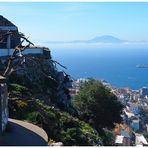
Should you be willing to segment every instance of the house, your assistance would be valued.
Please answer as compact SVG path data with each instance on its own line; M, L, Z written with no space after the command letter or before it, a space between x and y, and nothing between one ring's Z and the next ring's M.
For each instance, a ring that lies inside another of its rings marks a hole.
M130 146L132 142L131 139L131 134L132 136L130 128L126 125L124 124L122 125L123 124L118 125L120 124L117 124L115 130L116 137L115 142L116 145L121 146Z
M147 95L148 95L148 87L143 87L140 91L141 96L143 96L143 97Z
M17 26L16 26L11 22L2 16L0 14L0 59L5 59L11 55L12 55L13 52L15 47L21 43L21 35L18 30ZM34 55L43 55L47 58L50 58L50 51L47 47L33 46L28 47L30 48L26 48L23 52L22 50L23 55L33 54Z
M148 143L145 138L142 134L135 133L136 138L135 143L135 145L148 145Z
M133 120L132 121L130 125L131 127L134 131L138 131L140 127L140 123L139 119L135 119Z
M121 135L117 135L115 141L115 145L120 146L130 146L130 138L125 137Z
M115 144L119 146L122 146L123 144L123 140L124 136L118 135L117 135L115 140Z

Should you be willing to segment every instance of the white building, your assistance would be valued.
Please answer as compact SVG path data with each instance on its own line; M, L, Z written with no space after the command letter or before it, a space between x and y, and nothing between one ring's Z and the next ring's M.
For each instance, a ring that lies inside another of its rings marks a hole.
M18 46L21 42L21 37L19 32L17 26L16 26L11 22L2 16L0 14L0 58L3 59L4 59L9 56L12 55L13 52L16 46ZM39 47L31 46L33 47L27 48L23 51L21 51L23 55L30 54L42 55L43 54L48 56L48 57L50 56L49 49L45 47L41 47L37 46Z
M136 133L135 136L136 136L135 145L143 145L143 144L147 145L148 144L144 136L140 134Z
M39 55L44 54L45 49L47 52L49 49L45 47L37 47L33 46L29 48L27 48L23 51L22 52L23 55L32 54L38 54ZM14 50L15 49L0 49L0 58L2 58L2 59L6 57L11 56Z

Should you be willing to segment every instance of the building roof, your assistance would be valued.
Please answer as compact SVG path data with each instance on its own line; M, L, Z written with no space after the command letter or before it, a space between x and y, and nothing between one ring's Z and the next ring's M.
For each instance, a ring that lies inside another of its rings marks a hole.
M16 26L11 22L7 19L1 15L0 16L0 31L17 31L18 30L17 26Z
M15 26L16 27L14 24L7 19L1 15L0 16L0 26Z

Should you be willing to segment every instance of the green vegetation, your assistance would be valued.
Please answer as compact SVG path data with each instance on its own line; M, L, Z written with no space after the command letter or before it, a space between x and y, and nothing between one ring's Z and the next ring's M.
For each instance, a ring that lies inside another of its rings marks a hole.
M11 95L11 97L16 96L14 97L18 96L16 97L21 97L29 95L29 91L27 87L26 89L26 87L15 83L12 83L8 85L8 90Z
M75 98L74 100L74 104L78 111L79 115L79 119L84 121L91 125L91 126L99 132L99 134L103 141L103 144L108 146L110 145L114 145L115 137L111 130L114 128L114 123L119 123L121 122L121 118L120 115L122 112L123 107L121 103L118 100L116 96L112 93L111 94L111 90L103 85L100 81L92 79L89 79L89 81L85 83L83 87Z
M120 115L122 111L123 106L122 105L117 99L117 97L106 87L99 81L92 79L90 79L84 86L75 98L74 102L75 106L78 110L80 119L83 120L87 122L91 125L98 130L100 130L100 128L107 128L111 129L114 127L114 123L119 123L121 122L121 118Z
M42 117L41 113L37 112L32 112L27 115L26 120L30 122L35 124L39 124L43 122L42 121L43 117Z
M54 104L48 102L48 99L45 93L40 93L38 96L33 93L31 89L22 83L21 84L17 82L9 83L9 95L12 99L9 100L9 107L10 117L15 119L26 120L41 127L45 130L48 135L49 139L49 143L52 143L56 141L61 141L66 146L86 146L109 145L113 145L114 137L111 131L102 129L105 127L111 128L114 122L121 122L119 117L122 107L117 100L117 98L111 93L109 89L105 88L99 81L93 80L89 80L91 81L87 82L75 99L74 102L76 108L79 112L79 116L75 117L68 113L63 111Z
M73 117L66 113L62 113L61 115L62 115L60 119L60 123L62 127L61 132L61 139L64 144L64 145L71 146L69 145L86 146L100 145L101 143L101 139L98 133L88 124L84 122L79 120L79 119Z
M99 134L97 132L95 133L93 128L91 126L84 122L79 120L79 119L72 116L68 113L59 111L59 110L45 105L40 102L35 100L34 102L30 101L24 101L27 103L22 102L26 105L20 110L20 108L16 108L16 112L18 113L16 117L18 119L26 120L32 123L42 127L47 133L49 137L49 139L54 139L54 141L61 141L66 145L70 146L71 145L79 146L80 145L88 145L90 146L97 145L100 143L101 139L99 136ZM15 101L15 105L19 103L18 102L20 103L21 100L16 99ZM32 104L32 108L30 111L29 113L28 109L29 109ZM34 110L33 113L31 110ZM10 110L10 112L14 112L12 111ZM14 99L13 102L14 104Z

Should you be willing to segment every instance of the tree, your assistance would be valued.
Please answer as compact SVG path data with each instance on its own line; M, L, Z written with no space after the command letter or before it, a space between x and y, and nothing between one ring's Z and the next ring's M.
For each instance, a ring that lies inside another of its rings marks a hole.
M80 91L76 96L74 100L75 107L78 109L80 119L81 119L89 123L90 124L99 131L100 130L103 128L106 128L111 129L114 127L114 123L119 123L121 122L121 118L120 113L121 115L123 107L122 105L118 100L116 96L110 91L110 89L103 85L100 81L92 79L89 79L89 81L85 83L81 90Z

